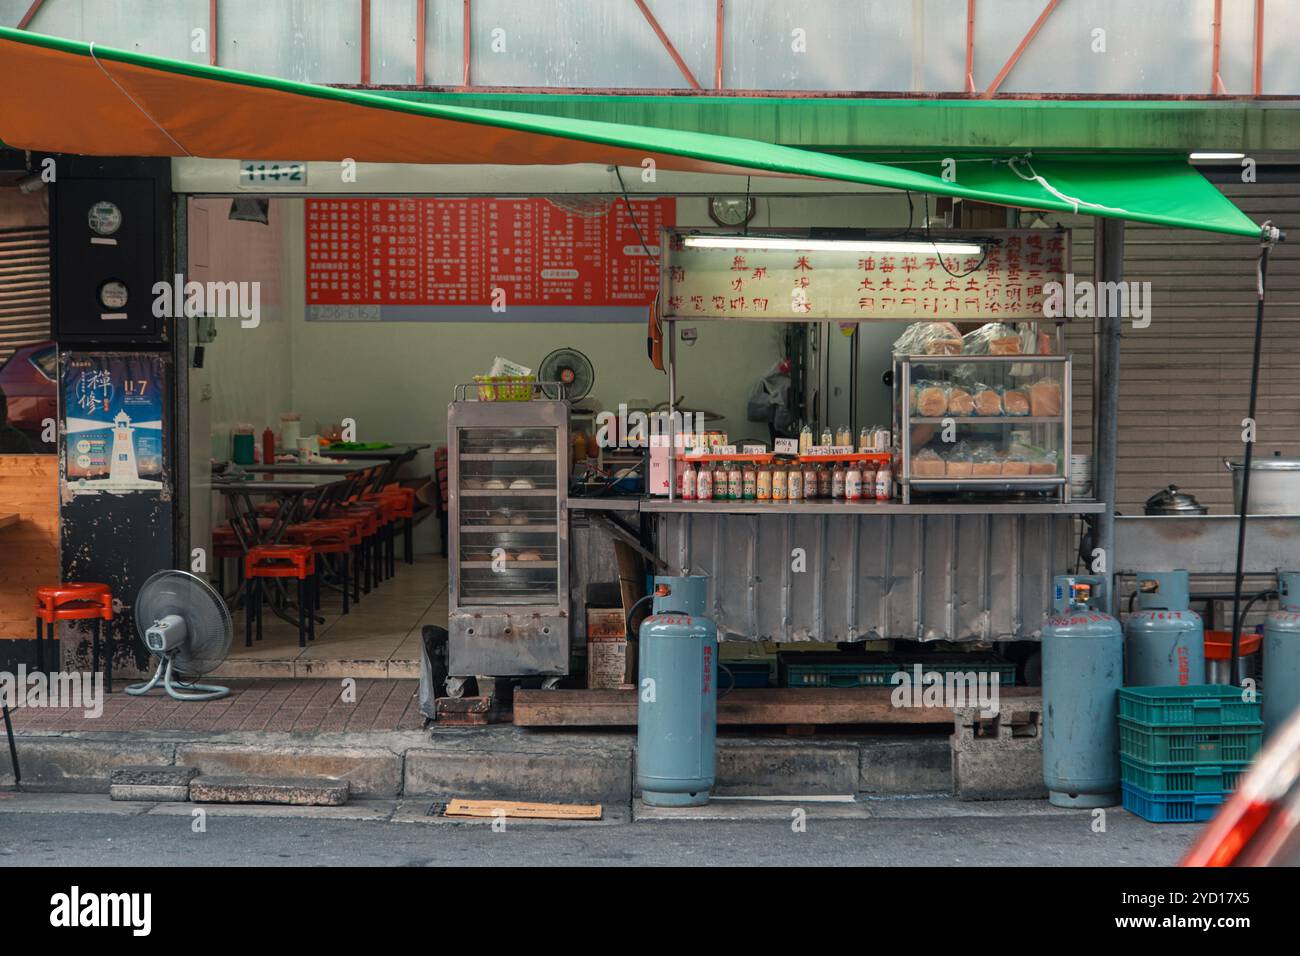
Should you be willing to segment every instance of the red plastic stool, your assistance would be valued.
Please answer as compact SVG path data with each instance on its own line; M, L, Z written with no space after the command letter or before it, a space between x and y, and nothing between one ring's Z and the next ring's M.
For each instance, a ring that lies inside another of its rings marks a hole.
M413 536L414 517L416 508L416 494L415 489L399 485L394 484L386 486L380 494L393 502L394 521L399 520L403 523L403 561L409 565L414 563ZM391 554L391 541L390 543L390 571L395 571L394 560Z
M92 639L92 673L98 672L102 621L111 622L107 630L105 680L108 692L112 691L112 662L114 647L112 628L113 614L111 589L106 585L98 583L63 583L53 586L41 586L36 589L35 598L37 653L37 669L45 672L43 635L53 642L55 622L69 620L93 620Z
M246 626L246 647L252 647L253 620L256 619L257 640L263 640L262 605L263 579L297 579L298 633L300 647L305 647L307 641L315 639L314 597L312 593L315 575L315 559L311 547L283 544L253 546L244 556L244 567L246 594L245 610Z
M343 614L350 613L349 564L353 549L362 543L359 523L345 519L318 519L286 528L285 538L292 543L310 547L317 556L328 555L338 555L341 559ZM318 609L320 600L319 577L314 583Z
M360 522L363 542L358 552L357 572L360 579L362 593L367 594L379 583L379 546L384 526L384 505L378 501L364 502L349 503L330 518L340 517Z

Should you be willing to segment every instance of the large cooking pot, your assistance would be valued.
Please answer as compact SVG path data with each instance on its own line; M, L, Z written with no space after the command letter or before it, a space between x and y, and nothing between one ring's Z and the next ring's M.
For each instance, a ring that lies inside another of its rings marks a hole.
M1144 513L1149 516L1156 515L1206 515L1209 509L1199 503L1193 495L1178 490L1177 486L1171 485L1153 495L1145 502Z
M1273 457L1257 458L1252 461L1249 510L1249 514L1277 515L1281 514L1292 515L1300 514L1300 459L1281 457L1280 452L1275 452ZM1225 467L1233 474L1234 512L1241 514L1242 483L1245 469L1243 462L1235 462L1224 459Z

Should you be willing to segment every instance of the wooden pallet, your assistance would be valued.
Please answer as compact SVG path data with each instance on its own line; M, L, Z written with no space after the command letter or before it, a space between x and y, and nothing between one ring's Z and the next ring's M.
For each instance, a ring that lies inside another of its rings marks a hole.
M894 687L864 687L860 688L805 688L737 689L723 695L718 702L718 725L928 724L953 726L953 710L935 707L895 708L890 700ZM514 723L519 726L546 727L575 726L635 726L637 707L636 690L535 690L516 689L514 699ZM1001 688L1000 701L1009 702L1024 696L1041 697L1039 687Z

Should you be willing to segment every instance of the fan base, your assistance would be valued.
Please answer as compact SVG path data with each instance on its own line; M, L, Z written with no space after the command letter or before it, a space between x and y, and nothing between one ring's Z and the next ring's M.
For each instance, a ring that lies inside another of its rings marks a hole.
M183 701L205 701L218 699L228 696L230 692L228 687L195 683L184 685L184 689L180 689L173 683L172 662L170 657L160 658L154 674L148 682L131 685L125 688L126 694L140 697L161 683L168 695L175 699Z

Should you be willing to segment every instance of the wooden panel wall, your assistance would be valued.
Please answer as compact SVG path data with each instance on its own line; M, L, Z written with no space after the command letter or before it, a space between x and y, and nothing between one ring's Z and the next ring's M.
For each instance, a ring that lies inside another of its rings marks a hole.
M0 455L0 515L17 513L21 518L17 524L0 529L0 639L12 638L33 639L34 618L32 611L34 588L41 584L57 583L59 579L59 550L58 457L54 455Z

